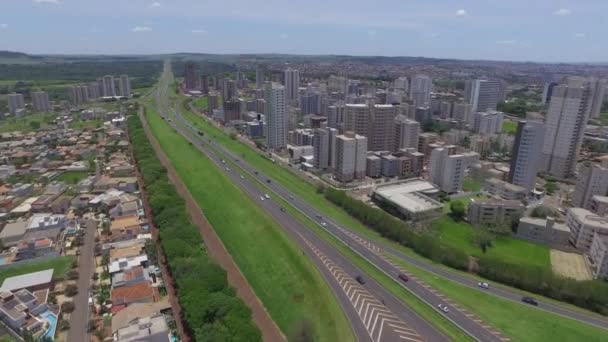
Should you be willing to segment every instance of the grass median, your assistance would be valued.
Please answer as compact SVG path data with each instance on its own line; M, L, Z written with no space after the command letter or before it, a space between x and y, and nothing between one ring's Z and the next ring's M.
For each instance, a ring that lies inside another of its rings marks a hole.
M152 108L148 107L146 116L153 133L180 176L254 290L282 331L288 336L292 329L300 325L304 321L310 321L314 327L315 340L328 341L345 341L354 339L346 318L331 291L310 260L303 256L300 250L270 218L256 207L254 203L205 157L172 129L156 114Z

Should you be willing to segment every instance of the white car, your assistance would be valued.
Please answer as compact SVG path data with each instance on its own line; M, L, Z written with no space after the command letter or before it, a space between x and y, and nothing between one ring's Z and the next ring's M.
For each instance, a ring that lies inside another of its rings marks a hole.
M327 226L326 222L322 222L321 224L324 228L325 227Z
M489 284L485 282L480 282L476 285L478 285L478 287L486 289L489 289Z
M438 306L440 310L444 312L444 313L448 313L449 311L448 307L446 306L448 305L440 304Z
M262 196L260 196L260 200L263 201L264 201L264 197Z
M270 196L267 194L264 195L264 196L266 199L270 199Z
M227 167L224 169L227 171L231 170Z
M244 179L244 176L242 175L239 176L241 177L239 178Z

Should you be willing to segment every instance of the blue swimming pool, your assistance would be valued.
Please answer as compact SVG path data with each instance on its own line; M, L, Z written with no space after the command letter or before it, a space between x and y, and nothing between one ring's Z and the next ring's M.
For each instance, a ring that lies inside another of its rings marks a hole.
M54 340L54 338L57 326L57 318L54 314L49 311L47 311L40 315L40 316L45 319L49 322L50 326L46 334L45 333L45 337L49 337Z

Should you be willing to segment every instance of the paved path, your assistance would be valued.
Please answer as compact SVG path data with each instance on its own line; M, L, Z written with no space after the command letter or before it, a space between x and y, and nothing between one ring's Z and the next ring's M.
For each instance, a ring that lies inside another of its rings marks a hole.
M75 308L70 317L70 329L67 335L67 341L89 341L90 337L88 330L88 322L90 315L90 311L88 303L89 291L91 279L95 268L94 261L94 246L95 232L97 225L96 220L86 219L83 225L85 230L83 244L80 249L79 265L78 267L79 277L77 281L78 291L77 295L73 298L75 306Z

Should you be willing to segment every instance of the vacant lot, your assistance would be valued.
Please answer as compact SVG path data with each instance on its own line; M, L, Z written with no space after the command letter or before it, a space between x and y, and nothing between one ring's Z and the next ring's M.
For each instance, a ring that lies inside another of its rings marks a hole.
M247 197L212 163L170 128L152 109L148 107L147 116L151 129L180 176L214 228L252 287L283 332L287 333L295 325L304 320L310 320L315 328L315 340L324 341L341 341L354 340L346 319L332 293L320 274L311 262L274 222Z
M72 256L63 256L48 260L16 266L6 269L0 271L0 284L7 278L44 270L52 268L54 269L53 279L61 279L71 267L72 262L76 259Z
M583 255L573 253L569 253L556 250L551 250L550 256L552 268L555 273L560 275L578 280L591 280L593 277L588 265L587 264Z
M25 132L32 131L45 126L56 118L57 114L53 113L36 113L27 115L21 118L10 118L0 122L0 132L5 132L20 131Z
M67 183L68 184L76 184L87 177L89 173L85 171L67 171L69 172L65 172L58 176L55 180Z

